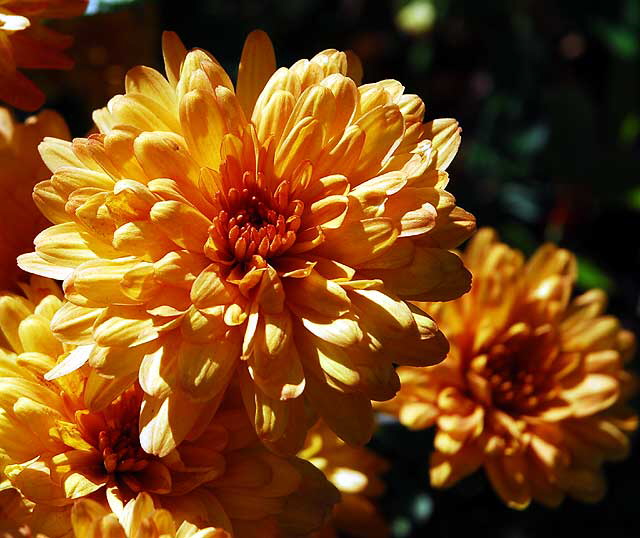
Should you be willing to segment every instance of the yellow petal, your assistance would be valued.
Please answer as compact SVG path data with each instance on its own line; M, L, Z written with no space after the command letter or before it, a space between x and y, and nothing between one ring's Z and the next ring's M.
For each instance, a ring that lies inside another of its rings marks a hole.
M266 33L260 30L254 30L247 37L244 44L238 70L237 91L238 99L246 117L251 117L256 100L267 82L276 69L275 53L271 41Z
M262 108L254 110L253 121L256 127L258 138L261 142L266 141L271 135L276 143L280 141L287 121L292 111L295 104L295 99L290 92L282 90L277 90L269 99Z
M508 504L511 508L523 509L530 504L531 497L528 485L526 482L526 475L527 471L525 458L521 455L498 458L493 458L485 464L485 468L490 481L496 491L503 501Z
M197 403L178 391L176 391L166 398L160 399L144 396L140 417L140 442L143 449L148 453L163 457L173 450L187 435L203 411L211 411L206 407L211 405L211 402Z
M66 343L71 343L77 345L84 345L93 343L92 331L95 322L103 310L99 308L88 308L75 305L69 302L65 302L61 308L56 312L51 322L51 329L55 336Z
M460 134L461 130L456 119L437 119L424 125L425 129L424 135L431 141L433 155L430 167L440 170L445 170L454 158L460 145Z
M369 278L378 278L384 281L386 287L401 297L421 301L445 301L454 299L467 292L471 285L471 276L459 257L455 254L441 249L417 247L414 252L414 257L411 263L407 266L395 269L363 270L362 274Z
M155 268L155 275L158 280L187 290L191 290L195 280L202 271L210 265L210 261L204 255L187 251L174 251L168 253L154 264Z
M216 170L221 162L221 155L220 150L223 138L227 131L222 111L218 105L214 93L200 90L192 90L183 97L180 104L180 115L181 123L189 149L197 162L201 165Z
M304 373L297 349L285 331L291 327L290 316L277 315L266 315L264 329L258 333L258 337L253 350L253 355L249 362L250 369L253 379L260 387L264 393L272 398L284 400L300 396L304 390L305 382Z
M361 377L356 362L356 358L349 348L343 348L329 343L312 335L305 335L304 340L300 342L300 352L303 358L305 368L310 370L319 379L326 379L332 387L345 392L352 392L360 386Z
M88 361L90 353L93 349L93 345L84 345L76 348L71 351L58 362L55 367L44 376L46 380L50 381L68 374L80 368Z
M71 142L49 137L45 137L38 147L41 157L51 172L56 172L59 168L68 166L83 169L85 167L81 160L74 154Z
M334 96L336 114L331 121L331 127L328 133L328 138L330 139L343 132L355 115L357 108L359 96L356 84L350 79L341 74L335 73L322 80L321 85L331 90Z
M288 134L284 135L276 150L275 159L275 172L278 177L289 177L295 169L302 162L308 160L313 160L316 155L320 152L324 138L322 124L317 120L310 117L307 117L295 124Z
M179 131L179 124L174 110L165 108L163 103L155 101L147 95L127 92L127 95L117 95L109 101L109 108L113 116L119 124L131 126L142 131Z
M0 330L10 345L13 350L19 353L24 350L19 333L19 326L23 320L32 314L33 308L31 304L23 297L10 295L0 296Z
M562 391L562 397L571 404L574 412L574 416L581 417L592 415L609 407L618 399L620 389L617 381L613 376L598 374L587 374L582 381L575 386Z
M24 496L34 503L55 504L61 505L69 502L62 487L54 483L50 475L50 470L43 461L33 461L22 465L9 465L3 470L6 476L14 487L18 489Z
M434 424L435 420L439 414L437 407L427 402L411 402L401 406L400 411L398 416L401 423L411 429L419 430L427 428Z
M97 259L88 261L79 265L72 276L66 281L64 287L66 296L68 300L80 306L94 306L98 307L107 306L114 303L125 304L133 304L140 302L125 295L122 288L124 281L125 275L138 266L138 259L131 257L112 260Z
M285 435L289 424L290 404L290 400L282 401L271 398L262 392L260 388L254 383L245 367L241 365L238 370L242 398L248 414L253 421L254 426L259 438L265 442L272 442L276 441Z
M332 318L321 316L312 311L306 310L290 305L293 312L300 317L305 328L314 335L330 343L343 347L348 347L360 342L363 338L363 333L357 321L350 317Z
M327 240L315 250L318 254L344 263L352 267L356 267L380 255L395 242L400 232L394 225L392 219L381 217L347 222L337 230L330 230L326 231Z
M44 181L39 183L34 187L33 196L33 200L43 214L47 219L55 224L63 223L69 220L69 216L65 210L65 206L66 200L59 194L50 181Z
M84 400L85 404L90 411L94 412L102 410L112 403L120 394L133 385L138 376L137 371L115 377L109 377L101 375L96 370L91 370L85 385L84 392Z
M115 515L109 513L107 509L97 502L90 499L81 499L72 506L71 513L71 520L75 536L80 536L93 537L97 534L96 529L96 523L99 522L101 526L109 528L110 532L106 535L110 538L126 538L123 530L117 522ZM104 518L110 515L115 521L111 524L104 525ZM117 531L117 527L120 527Z
M369 441L375 427L375 423L370 400L361 394L346 394L333 389L324 383L311 376L307 377L306 393L320 415L331 429L337 435L348 443L361 445Z
M475 447L466 447L454 454L443 454L439 452L432 452L430 459L430 479L431 483L434 487L443 488L449 487L465 477L476 471L482 463L482 455L480 450Z
M177 102L174 90L163 76L155 70L144 66L136 66L127 72L125 80L125 88L127 93L141 94L152 99L165 108L167 112L177 115Z
M351 307L351 302L347 294L339 284L325 278L313 269L306 278L292 279L286 279L284 288L287 300L297 304L302 307L310 309L321 315L329 317L339 317L350 311Z
M191 299L196 307L201 309L221 305L225 305L231 302L236 294L232 288L226 283L226 279L221 278L219 268L217 264L211 264L197 276L191 288Z
M154 204L150 216L153 223L160 227L164 234L168 237L175 243L182 248L199 253L203 252L204 246L208 238L208 229L211 223L205 216L191 206L175 201L165 201Z
M187 53L186 49L180 39L175 32L164 31L162 35L162 46L165 69L170 84L175 87L180 77L180 72L182 64Z
M360 315L372 329L378 337L382 336L388 338L403 338L402 334L407 334L415 328L415 321L411 311L407 304L391 294L375 289L353 290L352 295L360 311Z
M36 252L19 255L16 262L20 268L30 273L58 280L64 280L73 273L73 268L63 267L53 263L43 260Z
M358 164L351 177L353 184L357 184L376 175L381 169L387 156L391 155L400 142L404 131L404 118L396 105L376 107L363 116L355 124L365 132L365 141Z
M236 336L213 344L199 345L182 342L178 354L178 367L181 384L184 390L193 398L199 400L209 400L226 388L240 355L240 339Z
M129 307L116 305L105 309L96 320L93 330L93 336L96 343L104 347L115 346L124 347L137 345L156 339L159 334L158 329L154 324L153 320L144 309L136 306Z
M346 215L348 206L348 197L339 195L331 195L312 203L305 212L303 216L302 228L319 226L323 229L332 229L339 228L342 224Z
M336 106L335 99L331 90L321 85L312 85L304 90L297 100L285 127L283 134L286 137L294 127L298 123L305 118L315 118L328 131L332 122L336 116Z
M83 234L77 224L70 222L49 227L39 234L34 241L38 255L48 262L63 267L74 267L86 261L93 260L105 255L109 257L116 252L109 247Z
M170 393L172 387L177 385L178 371L177 365L179 342L178 338L170 335L159 340L153 347L156 348L145 354L139 368L139 383L144 392L155 398L166 398Z
M321 177L331 174L338 174L350 176L358 163L365 144L366 135L362 128L357 125L350 125L345 130L342 136L335 146L328 151L323 151L314 164L314 175Z

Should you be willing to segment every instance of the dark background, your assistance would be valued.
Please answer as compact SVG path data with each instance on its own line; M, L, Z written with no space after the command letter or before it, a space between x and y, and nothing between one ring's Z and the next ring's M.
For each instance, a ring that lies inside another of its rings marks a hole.
M578 290L599 286L611 294L610 311L637 333L640 260L640 2L636 0L610 1L487 0L335 1L311 0L174 0L138 2L94 1L90 9L98 14L57 25L76 36L74 77L64 73L38 74L39 83L46 85L51 105L65 114L78 137L91 128L90 112L122 90L125 70L139 63L160 67L160 33L164 28L177 31L187 46L207 48L234 75L245 35L254 28L266 29L274 42L279 65L288 65L326 48L353 49L363 60L366 83L390 77L402 81L408 93L418 93L427 105L427 118L456 117L463 128L463 145L450 170L452 180L449 187L461 206L475 214L480 226L495 226L507 242L529 254L543 241L554 241L578 254L580 270ZM384 424L371 445L394 463L387 476L388 490L380 504L396 537L458 537L471 533L498 538L556 537L576 532L584 536L640 537L640 454L637 447L628 462L607 466L610 490L604 502L590 506L567 500L557 511L534 506L520 513L502 506L480 472L447 491L433 491L428 487L427 459L432 440L431 432L409 433L397 424Z

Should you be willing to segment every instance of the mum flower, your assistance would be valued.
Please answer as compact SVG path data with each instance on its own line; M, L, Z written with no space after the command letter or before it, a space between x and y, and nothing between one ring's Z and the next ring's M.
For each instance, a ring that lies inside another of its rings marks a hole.
M26 110L34 110L42 106L46 97L37 86L19 71L19 69L70 69L74 63L63 53L72 43L71 38L44 27L41 23L41 19L69 18L81 15L87 7L87 0L45 0L36 2L27 0L3 0L0 4L0 99L15 107Z
M365 538L386 538L389 534L386 522L378 512L373 500L384 492L384 484L379 476L388 469L388 463L370 450L363 447L347 445L334 434L323 422L319 421L309 432L304 448L298 453L298 457L306 459L320 469L341 493L342 497L340 502L334 506L331 520L313 537L318 538L336 538L338 530L350 536Z
M33 239L48 223L47 219L39 212L32 199L33 186L50 175L37 150L38 145L44 136L53 136L63 139L69 139L70 135L63 119L53 111L45 110L21 123L16 121L8 109L0 106L0 189L2 193L0 200L0 211L3 217L0 226L0 289L6 289L15 285L18 270L15 260L18 255L28 251L32 248Z
M634 336L621 328L617 319L603 314L607 297L600 290L592 290L570 299L577 269L573 254L549 244L540 248L526 264L521 254L498 241L493 230L483 229L473 239L463 257L475 278L471 292L455 302L440 305L435 316L451 342L451 353L443 363L431 369L400 368L402 388L395 400L381 407L397 413L402 423L417 430L436 424L435 450L430 459L432 485L447 488L482 466L498 495L513 508L525 508L532 499L554 507L567 495L586 502L597 502L606 492L601 463L625 458L629 450L628 432L636 428L637 416L625 405L632 392L633 379L623 365L633 354Z
M423 125L424 104L416 95L406 95L400 83L390 80L358 86L352 77L359 67L343 53L331 49L276 71L272 46L264 32L249 35L242 54L236 91L224 70L210 54L197 49L188 53L174 34L164 34L165 78L151 68L139 67L128 72L125 92L93 115L101 133L69 143L47 138L40 150L54 176L36 187L35 198L54 224L35 239L36 251L20 258L20 266L31 272L64 280L66 303L53 320L53 331L63 342L95 346L85 357L91 367L117 375L139 369L139 383L149 398L169 397L178 390L196 402L206 402L221 394L232 378L239 380L246 408L261 439L280 451L297 452L316 413L345 441L363 443L371 436L373 417L370 401L390 399L400 386L393 363L425 366L442 360L448 345L432 319L406 300L448 300L468 290L470 276L457 256L448 251L472 233L474 221L444 189L448 180L446 169L461 142L456 120L436 120ZM141 440L146 451L162 455L182 439L170 421L189 420L174 413L170 406L165 435Z
M74 501L92 499L114 513L120 522L128 520L127 504L141 493L148 494L157 508L170 511L179 527L184 521L201 529L212 527L223 529L238 538L258 536L304 536L321 526L326 513L337 500L337 492L311 464L296 458L278 456L270 452L259 442L244 410L237 390L230 390L218 407L210 406L189 430L180 446L161 458L142 451L139 439L139 415L150 411L141 406L142 390L133 384L113 400L108 389L113 382L92 371L77 370L54 381L46 381L42 374L63 364L62 358L76 353L79 348L59 343L47 328L61 301L52 282L38 277L25 289L27 297L5 294L0 301L0 328L13 349L0 352L0 476L4 476L0 491L19 492L30 510L19 523L53 538L68 535L71 525L71 511ZM85 406L85 400L92 402L92 411Z

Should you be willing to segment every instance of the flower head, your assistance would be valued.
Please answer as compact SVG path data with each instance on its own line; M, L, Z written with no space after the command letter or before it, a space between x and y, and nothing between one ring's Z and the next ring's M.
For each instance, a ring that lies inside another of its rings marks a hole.
M0 201L0 211L3 217L0 227L0 289L6 289L14 286L17 279L16 256L30 250L34 238L49 222L38 210L32 199L32 192L35 184L49 176L47 168L40 157L37 148L43 137L52 136L64 139L70 138L65 122L56 112L45 110L21 123L17 122L7 108L0 107L0 187L2 194Z
M512 507L523 508L533 499L555 507L567 494L582 501L597 501L606 489L601 469L603 461L624 459L629 451L628 432L636 427L637 417L626 405L632 391L632 375L623 366L633 353L634 335L620 327L618 320L604 314L606 297L600 290L592 290L571 299L572 287L577 273L574 255L547 243L526 264L521 254L498 241L493 230L483 229L473 238L463 257L474 276L472 291L457 301L439 306L435 316L451 342L451 354L442 364L430 369L400 368L403 386L396 399L380 407L397 413L403 424L418 429L436 424L435 451L431 458L431 482L438 487L448 487L482 466L498 495Z
M331 538L337 536L337 531L344 532L350 536L366 538L386 538L389 534L386 523L379 513L372 499L381 495L384 489L384 484L379 476L388 469L388 463L370 450L363 447L347 445L334 434L323 422L319 421L309 432L304 448L297 455L309 461L322 471L341 493L341 502L334 507L332 518L316 536L320 538Z
M37 276L25 290L28 298L6 293L0 300L0 328L13 349L0 351L0 471L5 478L0 490L18 491L24 499L27 512L22 521L35 531L61 537L71 526L70 511L75 501L91 498L116 516L121 523L127 519L127 505L142 493L147 494L156 506L171 511L178 527L185 521L201 529L214 527L226 530L236 537L253 536L257 528L266 536L303 536L319 527L326 513L338 498L335 490L313 466L299 459L274 455L259 442L244 410L237 390L229 390L219 406L210 405L204 413L185 408L180 411L197 415L182 443L162 457L146 453L140 446L139 417L149 411L142 406L142 392L138 384L131 385L123 391L118 387L119 379L107 378L89 369L79 369L51 381L44 380L43 373L64 367L82 348L60 344L48 329L48 323L61 304L54 284ZM88 410L84 399L90 400L96 410ZM55 522L63 531L50 531Z
M66 303L53 320L54 331L65 343L97 344L87 355L88 364L101 373L139 370L139 382L148 398L169 397L179 391L195 402L206 402L220 395L233 378L239 380L246 408L261 439L276 449L294 454L303 444L306 431L318 413L343 439L360 444L369 438L374 424L370 401L390 399L400 386L393 364L430 365L443 359L448 345L432 320L406 300L446 300L466 292L470 276L457 256L448 251L472 233L474 221L444 189L449 179L445 170L459 146L459 129L456 120L436 120L423 125L424 104L416 95L406 95L400 83L390 80L359 86L351 77L355 69L346 54L331 49L276 71L273 50L265 33L255 32L248 37L241 59L236 91L224 70L209 53L197 49L188 53L174 34L164 34L166 78L150 68L136 67L127 74L126 91L93 116L102 133L70 143L47 139L40 149L54 176L36 187L36 197L55 223L36 238L36 252L20 258L21 267L37 274L64 279ZM162 456L182 439L168 419L164 436L143 437L143 449Z
M0 6L0 99L15 107L26 110L34 110L42 106L46 97L39 88L18 70L22 68L31 69L70 69L74 63L63 53L71 44L72 40L68 37L45 27L41 23L41 19L69 18L81 15L87 7L87 0L46 0L35 2L27 0L4 0Z

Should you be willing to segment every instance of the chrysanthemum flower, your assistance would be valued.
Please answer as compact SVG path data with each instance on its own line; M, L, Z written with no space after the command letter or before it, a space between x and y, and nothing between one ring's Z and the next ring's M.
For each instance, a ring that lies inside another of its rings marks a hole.
M142 451L139 439L139 415L156 411L141 406L142 392L135 383L112 401L113 387L120 381L101 377L93 371L76 370L53 381L45 381L43 374L64 364L64 358L83 352L81 348L60 344L48 329L49 322L61 304L54 283L37 276L30 286L24 286L27 298L6 293L0 300L0 328L13 349L0 351L0 476L5 475L0 491L15 489L33 509L22 523L53 538L68 533L71 525L70 511L74 501L89 498L108 508L123 522L125 505L140 493L149 493L156 506L171 511L178 526L184 521L201 528L213 527L227 530L236 538L259 536L303 536L320 527L326 513L337 500L337 492L311 464L297 458L274 455L259 442L244 410L237 390L230 390L218 408L212 404L189 427L182 444L161 458ZM94 409L86 409L85 400L89 401Z
M276 71L272 46L264 32L252 32L244 46L236 91L226 73L211 55L201 50L186 51L174 33L163 36L167 80L151 68L137 67L127 74L125 95L116 96L94 116L101 133L72 143L47 139L40 150L54 177L36 187L35 198L54 224L35 239L36 252L20 258L21 267L37 274L65 279L66 304L53 320L54 331L65 343L97 344L86 356L91 367L117 375L139 368L139 383L150 399L181 391L201 403L220 395L233 377L239 379L247 410L262 440L292 454L299 449L316 412L346 441L361 443L369 438L374 424L370 400L389 400L400 386L393 364L428 365L442 360L448 343L429 317L406 300L449 300L467 291L471 278L458 257L448 251L472 233L474 221L444 189L449 179L445 170L459 147L460 130L455 120L437 120L423 125L424 104L416 95L406 95L400 83L390 80L359 86L351 77L358 67L342 53L331 49ZM144 449L163 456L181 438L171 425L171 409L165 437L143 438Z
M0 190L3 194L0 198L0 211L2 218L0 225L0 289L6 289L14 286L17 276L16 256L32 249L33 238L48 224L47 219L39 212L32 199L33 186L50 175L37 150L38 146L44 136L53 136L63 139L69 139L70 135L63 119L53 111L45 110L21 123L15 121L9 110L0 106Z
M90 499L84 499L76 503L72 509L71 516L75 538L102 538L106 536L110 538L136 538L142 536L146 538L232 538L229 533L221 529L212 528L198 529L195 525L185 522L177 526L173 515L166 510L156 508L151 497L145 493L140 493L137 498L128 502L119 518L99 503Z
M20 0L3 0L0 4L0 99L15 107L26 110L34 110L42 106L46 97L36 85L19 71L19 69L70 69L74 63L63 53L72 43L72 39L41 25L40 19L69 18L81 15L87 7L87 0L44 0L40 1Z
M435 487L448 487L482 466L498 495L513 508L525 508L532 499L554 507L567 495L588 502L599 500L605 492L601 463L626 457L629 449L628 432L636 427L637 417L626 405L634 384L631 374L623 368L633 351L634 336L621 328L617 319L603 314L607 297L600 290L592 290L570 299L577 270L574 255L547 243L526 264L521 254L498 241L494 232L485 228L476 235L463 256L475 279L470 293L454 302L440 305L435 316L451 342L451 351L446 361L431 369L400 368L402 388L395 400L381 406L398 414L402 423L417 430L436 424L435 451L431 457L431 481Z
M297 455L309 461L322 471L341 493L343 499L334 507L332 518L313 538L336 538L338 530L350 536L365 538L386 538L389 534L386 523L378 512L373 499L384 492L384 484L379 476L389 468L387 462L366 448L346 445L320 420L309 432L303 449Z

